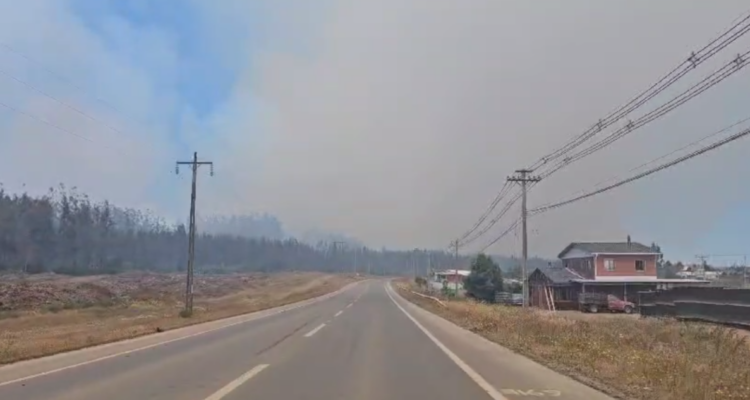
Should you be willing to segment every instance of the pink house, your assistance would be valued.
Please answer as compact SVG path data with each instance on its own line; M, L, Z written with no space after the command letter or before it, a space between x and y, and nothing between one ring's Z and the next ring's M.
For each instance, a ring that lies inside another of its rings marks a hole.
M706 284L706 281L686 279L660 279L657 274L657 264L661 255L650 247L633 241L628 237L627 242L572 242L558 256L561 262L557 265L538 268L529 275L530 303L538 307L551 308L550 301L554 301L557 308L577 308L578 293L593 292L611 294L621 299L638 303L638 291L666 289L677 286Z

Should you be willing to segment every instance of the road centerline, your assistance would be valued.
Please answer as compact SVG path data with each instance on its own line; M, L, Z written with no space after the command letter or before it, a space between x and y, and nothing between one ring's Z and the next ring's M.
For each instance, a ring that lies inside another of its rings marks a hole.
M303 336L305 337L310 337L312 336L326 326L326 325L327 324L323 323L321 324L310 331Z
M206 400L220 400L246 382L251 379L269 366L269 364L260 364L251 369L239 377L229 383L205 399Z

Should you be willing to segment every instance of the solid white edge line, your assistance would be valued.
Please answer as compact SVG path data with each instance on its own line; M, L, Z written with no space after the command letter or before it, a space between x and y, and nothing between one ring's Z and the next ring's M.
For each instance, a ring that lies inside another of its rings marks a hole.
M113 358L171 343L242 324L250 322L264 319L268 317L317 303L333 297L350 289L361 282L357 282L351 286L343 288L338 291L324 295L318 298L306 300L301 304L296 304L288 306L281 306L282 308L278 310L262 310L257 313L269 312L267 314L253 317L210 329L148 345L104 356L81 362L50 370L6 381L0 383L0 387L44 376ZM107 346L116 344L118 342L102 345ZM3 367L10 367L15 364L9 364ZM145 335L140 337L145 339L149 335ZM87 349L90 350L96 347L92 347ZM86 348L77 351L87 350ZM45 358L43 357L37 360Z
M396 301L391 293L392 289L389 282L385 288L387 294L394 304L442 351L464 372L468 375L468 377L484 390L493 400L508 400L478 373L474 370L441 342Z
M304 337L310 337L312 336L324 327L327 325L324 323L321 324L304 335Z
M258 374L270 365L268 364L261 364L256 366L231 382L214 393L204 400L220 400L246 382Z

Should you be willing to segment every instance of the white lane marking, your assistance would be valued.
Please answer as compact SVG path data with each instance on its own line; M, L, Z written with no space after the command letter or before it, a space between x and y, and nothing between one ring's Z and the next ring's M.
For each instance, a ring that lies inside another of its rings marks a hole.
M8 381L0 382L0 387L44 376L63 371L94 363L148 349L205 334L245 323L259 320L288 311L307 306L323 301L340 294L358 284L356 283L352 286L343 288L342 290L324 295L318 298L310 299L311 301L307 303L293 305L288 307L273 311L263 315L255 316L239 321L203 331L132 349L104 356L58 368L14 379ZM118 342L107 344L101 346L106 347L118 344ZM2 368L15 366L15 364L10 364ZM85 349L81 351L92 350L96 347ZM141 338L147 338L147 335ZM119 342L120 345L125 342ZM258 311L261 313L265 311Z
M352 306L354 304L352 303L349 304L345 307L348 308Z
M389 283L386 286L386 292L392 301L418 328L463 371L494 400L509 400L499 392L480 375L441 342L400 305L391 294L392 289Z
M337 317L343 313L343 310L339 311L333 316L336 317Z
M323 323L321 324L304 335L304 337L310 337L312 336L324 327L327 324Z
M255 376L269 366L269 364L261 364L256 366L231 382L214 393L204 400L220 400L246 382Z

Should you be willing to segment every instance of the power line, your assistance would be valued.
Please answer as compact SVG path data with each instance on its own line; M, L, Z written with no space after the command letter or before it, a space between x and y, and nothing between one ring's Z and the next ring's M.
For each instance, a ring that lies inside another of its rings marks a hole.
M2 102L0 102L0 107L4 107L10 111L41 123L67 134L88 142L96 144L103 145L102 144L86 136L62 127L58 125L41 118L35 115L19 109ZM103 146L115 151L122 153L122 151L118 149L105 145Z
M690 100L696 97L735 73L743 68L747 65L747 58L750 54L750 50L742 54L738 54L734 59L723 66L710 75L672 99L636 120L635 122L631 121L625 126L617 130L602 140L580 151L572 156L567 157L553 166L547 171L540 173L544 179L575 161L579 160L603 148L625 136L637 129L665 115Z
M128 134L118 128L55 96L12 74L4 69L0 68L0 74L61 105L94 122L98 123L112 131L124 135ZM124 155L127 155L122 149L116 148L98 141L74 131L67 129L28 112L19 109L4 103L0 102L0 107L3 107L15 113L29 118L72 136L117 152ZM87 91L68 78L62 75L57 73L40 62L25 54L5 43L0 43L0 47L23 58L28 61L38 66L51 75L68 84L83 93L87 93ZM117 108L110 103L96 96L89 95L98 102L106 106L119 115L124 116ZM239 200L235 191L231 193Z
M748 117L738 121L731 125L714 132L713 132L668 153L658 157L652 160L639 165L627 171L629 173L635 172L664 159L688 149L689 148L694 147L709 139L719 135L750 121L750 117ZM609 182L620 180L623 179L618 176L613 176L594 185L593 187L597 188ZM581 191L580 194L586 193L586 191ZM546 204L539 207L540 208L546 206Z
M7 51L16 55L37 66L55 78L66 83L77 90L88 95L99 103L105 106L119 115L128 118L124 114L113 105L105 100L97 96L92 94L85 89L78 85L71 79L61 74L56 72L41 62L6 43L0 43L0 47L4 48Z
M720 147L726 144L744 137L750 134L750 128L742 131L683 156L631 177L597 190L592 191L588 193L574 197L570 199L556 203L536 208L530 211L534 215L538 214L576 202L616 188L645 177L683 162Z
M671 71L627 103L611 113L587 130L562 147L543 157L527 170L533 170L555 159L576 148L597 134L637 109L661 93L698 66L750 31L750 15L745 15L722 34L697 51L692 52L690 56ZM541 172L541 178L545 178L573 162L590 154L610 144L636 129L664 115L735 73L744 66L748 52L737 57L722 68L678 96L635 121L628 124L603 140L579 152L572 157L567 157L545 172ZM497 223L507 211L522 195L515 196L506 206L486 227L468 239L466 238L478 229L502 198L500 193L474 226L462 236L463 245L471 242L481 236ZM536 184L532 183L527 190L531 190Z
M505 205L487 225L483 228L471 236L460 243L462 247L474 241L485 234L487 232L496 224L497 224L513 205L521 199L523 193L519 193L508 202Z
M746 15L723 33L699 50L691 53L691 55L668 73L623 106L612 112L591 127L556 150L542 157L527 169L534 170L552 160L556 159L577 147L595 135L624 117L644 104L665 90L691 71L745 34L750 30L750 25L742 26L750 20L750 15Z
M504 231L503 232L488 243L479 251L480 253L484 252L490 247L499 241L506 236L515 229L516 229L520 220L517 220L512 224ZM532 218L533 215L528 216Z
M26 81L19 78L0 68L0 74L1 74L19 83L41 95L48 98L65 107L89 119L102 125L111 130L120 134L124 134L124 132L97 118L90 115L78 108L34 86Z
M507 191L511 186L510 182L506 181L490 205L475 223L472 227L458 238L459 243L465 239L480 227L482 223L486 220L491 213L497 206L502 199L507 195Z

